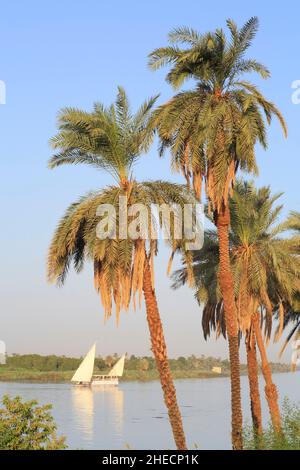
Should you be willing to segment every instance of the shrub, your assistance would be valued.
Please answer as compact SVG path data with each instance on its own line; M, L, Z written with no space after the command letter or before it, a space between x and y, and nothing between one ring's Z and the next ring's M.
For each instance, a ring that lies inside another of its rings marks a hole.
M244 432L244 447L249 450L253 449L276 450L300 450L300 408L298 404L293 404L286 399L285 398L282 409L282 434L278 435L274 431L271 423L269 423L267 428L264 431L259 441L254 437L252 427L246 425Z
M65 437L58 437L56 434L56 425L49 411L53 405L38 406L38 402L34 400L28 401L22 401L21 397L10 398L7 394L2 399L3 408L0 408L0 450L56 450L66 448L65 441Z

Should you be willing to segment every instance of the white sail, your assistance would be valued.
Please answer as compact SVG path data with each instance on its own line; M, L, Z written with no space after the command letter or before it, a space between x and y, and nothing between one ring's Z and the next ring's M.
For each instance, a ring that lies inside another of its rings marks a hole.
M108 375L111 376L120 377L123 375L125 359L125 353L117 362L113 367L109 373Z
M96 347L96 343L95 343L87 354L82 362L76 371L71 380L73 382L90 382L93 374L94 366L95 355Z

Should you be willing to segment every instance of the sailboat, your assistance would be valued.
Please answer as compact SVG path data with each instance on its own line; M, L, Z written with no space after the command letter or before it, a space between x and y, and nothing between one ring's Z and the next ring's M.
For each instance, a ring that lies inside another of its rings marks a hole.
M88 386L109 385L118 386L119 377L123 375L125 359L125 354L119 359L107 375L93 375L96 349L96 342L91 348L79 366L72 378L71 381L73 384L81 386Z

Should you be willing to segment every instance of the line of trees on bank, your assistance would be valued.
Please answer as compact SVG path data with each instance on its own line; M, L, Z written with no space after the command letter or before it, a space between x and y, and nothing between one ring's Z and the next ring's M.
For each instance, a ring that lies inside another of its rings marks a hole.
M23 355L17 354L13 354L7 357L7 362L6 366L1 366L17 369L32 369L44 372L51 371L71 371L77 369L83 358L68 357L64 356L50 355L27 354ZM169 360L171 370L178 370L185 371L196 370L206 372L211 371L213 367L221 367L222 373L226 374L230 372L230 364L228 360L222 360L221 358L207 357L203 355L199 357L192 355L188 357L183 356ZM126 360L126 370L142 371L146 372L156 369L155 358L148 356L139 356L131 355ZM111 368L118 359L118 355L114 354L103 357L99 356L95 358L95 372L99 371L104 372ZM287 364L274 363L272 369L281 372L287 371L289 367ZM247 367L245 364L241 364L241 371L246 373Z

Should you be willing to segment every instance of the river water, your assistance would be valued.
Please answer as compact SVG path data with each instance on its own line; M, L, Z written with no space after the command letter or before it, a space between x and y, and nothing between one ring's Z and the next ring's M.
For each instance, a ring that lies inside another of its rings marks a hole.
M68 447L72 449L123 449L127 448L138 449L173 449L174 445L159 382L122 382L118 387L95 389L77 387L67 384L0 383L0 396L7 393L13 396L19 395L26 399L36 399L43 404L50 403L54 406L52 412L58 427L58 434L64 434L67 438ZM210 449L230 449L230 383L228 378L205 379L177 380L176 387L189 448ZM292 402L300 402L300 372L274 374L274 379L282 399L287 396ZM247 377L241 377L242 387L244 418L250 422L250 415ZM264 422L268 421L268 411L265 403L262 378L260 378Z

